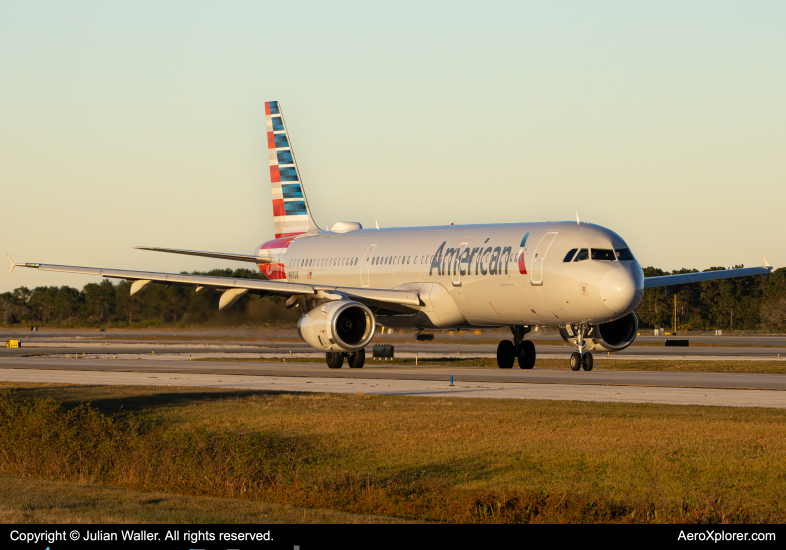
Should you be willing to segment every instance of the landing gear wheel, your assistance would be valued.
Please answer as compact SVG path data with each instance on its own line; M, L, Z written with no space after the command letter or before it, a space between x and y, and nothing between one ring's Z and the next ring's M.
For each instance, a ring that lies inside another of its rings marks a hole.
M347 354L347 361L350 368L361 368L364 366L365 356L365 351L366 350L362 349L355 352Z
M520 369L532 369L534 366L536 358L536 352L535 347L532 341L526 340L521 342L518 352L518 361Z
M579 371L582 366L581 355L577 352L573 352L570 357L570 367L572 371Z
M512 368L516 355L516 351L513 342L508 340L506 340L499 343L497 351L497 361L499 368L508 369Z
M337 369L342 367L344 360L344 354L336 352L326 352L326 358L328 367L332 369Z
M584 360L583 369L586 371L591 371L593 368L594 363L593 361L593 357L591 353L588 352L584 354Z

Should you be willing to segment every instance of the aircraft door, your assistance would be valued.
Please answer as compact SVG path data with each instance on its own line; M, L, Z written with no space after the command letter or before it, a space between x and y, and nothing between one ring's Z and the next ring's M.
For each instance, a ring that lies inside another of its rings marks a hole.
M532 253L531 260L531 285L543 285L542 277L543 267L547 253L558 232L549 232L544 235L535 249Z
M453 286L461 286L461 275L466 273L465 267L462 267L462 262L468 243L461 243L460 247L456 253L456 255L453 260L453 276L452 280Z
M377 245L374 244L367 247L361 262L360 271L361 287L370 287L370 267L373 256L374 251Z

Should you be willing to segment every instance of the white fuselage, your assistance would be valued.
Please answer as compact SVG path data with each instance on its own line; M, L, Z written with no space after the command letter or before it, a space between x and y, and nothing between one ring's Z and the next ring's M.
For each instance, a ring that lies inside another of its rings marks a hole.
M424 304L416 314L400 314L382 309L376 316L381 325L405 328L442 328L468 326L532 325L558 326L573 323L602 323L622 317L633 311L642 298L644 276L641 267L635 259L624 261L608 256L609 252L628 248L624 240L615 233L597 225L571 222L440 226L385 229L362 229L340 233L328 231L296 237L281 251L278 261L283 266L287 281L331 286L418 290ZM564 261L567 254L575 248L574 259L582 249L596 250L599 258L574 261Z

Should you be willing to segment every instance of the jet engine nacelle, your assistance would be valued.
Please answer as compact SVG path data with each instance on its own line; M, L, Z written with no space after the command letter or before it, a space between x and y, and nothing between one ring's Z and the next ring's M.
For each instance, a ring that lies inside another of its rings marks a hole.
M298 322L298 334L307 343L319 350L337 352L353 352L365 348L370 342L375 332L375 322L373 313L364 305L357 302L345 300L339 300L325 303L307 312Z
M587 345L586 349L591 350L599 348L609 351L620 351L625 349L632 344L637 335L638 327L638 321L635 313L632 312L627 315L614 321L593 326L588 329L584 336ZM565 341L574 344L576 339L573 330L562 327L560 327L560 334Z
M597 345L609 351L619 351L623 350L632 344L637 335L638 325L636 314L632 312L627 315L614 321L597 325L597 337L593 339Z

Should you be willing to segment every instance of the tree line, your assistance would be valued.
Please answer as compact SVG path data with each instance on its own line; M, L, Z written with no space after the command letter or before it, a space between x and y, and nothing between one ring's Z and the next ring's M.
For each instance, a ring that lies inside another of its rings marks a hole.
M206 289L197 292L195 288L152 284L140 293L130 297L131 281L112 282L105 279L99 283L87 283L81 291L71 287L42 286L31 289L22 287L0 295L0 322L4 326L42 326L68 328L87 327L140 328L165 325L183 327L197 325L274 325L296 323L299 317L296 309L287 310L284 305L285 299L274 296L245 295L231 307L221 311L217 310L221 291ZM260 272L247 269L219 269L206 272L193 272L197 275L253 279L266 279Z
M230 308L218 312L218 304L221 292L207 289L198 292L193 288L152 284L141 294L130 296L131 281L104 281L85 285L81 291L67 286L55 287L18 288L0 295L0 322L4 326L96 327L141 328L152 326L236 325L243 324L276 326L283 325L292 326L300 316L296 308L286 310L282 297L246 295ZM771 330L786 329L786 267L773 271L769 277L755 276L699 283L686 286L676 295L676 319L678 330ZM673 297L666 298L663 288L645 289L643 299L636 311L641 328L671 328L675 320L675 302ZM265 279L260 272L247 269L223 269L193 274L236 278ZM694 272L698 270L681 269L670 273L653 267L648 267L644 269L645 277ZM705 271L721 270L726 268L715 267Z

